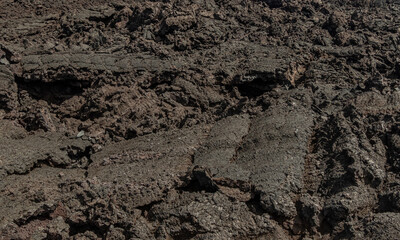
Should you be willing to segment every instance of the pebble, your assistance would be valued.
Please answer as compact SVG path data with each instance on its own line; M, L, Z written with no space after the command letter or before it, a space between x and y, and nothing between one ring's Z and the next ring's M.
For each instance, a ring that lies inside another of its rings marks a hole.
M1 59L0 60L0 64L7 65L9 65L9 61L7 59L3 58Z
M83 137L85 133L83 130L79 132L76 137L79 138Z

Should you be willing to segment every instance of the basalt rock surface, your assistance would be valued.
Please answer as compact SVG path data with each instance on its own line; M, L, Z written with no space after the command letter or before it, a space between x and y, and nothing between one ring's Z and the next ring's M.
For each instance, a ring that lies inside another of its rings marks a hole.
M397 239L400 233L400 3L396 0L232 0L186 0L154 1L147 0L87 1L1 0L0 8L0 239L307 239Z

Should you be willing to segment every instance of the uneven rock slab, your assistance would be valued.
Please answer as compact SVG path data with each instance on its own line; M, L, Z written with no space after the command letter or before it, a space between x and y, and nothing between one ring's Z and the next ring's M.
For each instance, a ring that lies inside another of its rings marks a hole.
M250 172L249 179L261 192L261 205L269 212L286 216L292 216L296 214L294 202L290 198L290 193L298 193L303 187L303 177L305 166L305 158L308 151L308 142L311 136L313 124L313 114L305 108L295 106L283 108L278 105L272 108L264 115L255 119L252 123L249 133L242 146L243 151L239 152L236 164Z
M255 78L263 76L268 76L270 81L274 77L278 76L284 79L284 73L289 70L290 59L284 57L292 52L290 49L271 46L253 45L243 42L231 42L211 50L223 52L225 48L236 48L236 51L244 50L250 52L251 57L240 61L230 61L221 57L219 62L212 58L196 56L180 57L174 57L161 59L155 56L142 54L138 55L126 54L85 53L61 53L51 54L29 55L22 57L21 64L23 78L27 80L32 79L37 79L45 81L53 81L69 75L76 80L89 80L85 73L95 73L108 72L116 74L143 72L148 72L158 74L165 72L182 71L199 68L196 58L199 58L211 64L206 67L211 71L225 71L225 69L235 69L236 75L241 76L241 81L247 82L252 81L251 77ZM242 67L236 70L238 66ZM293 57L292 61L296 61Z
M176 188L184 184L182 181L186 176L192 165L194 151L200 146L207 134L207 126L190 130L185 130L170 132L163 134L155 134L113 145L108 147L91 158L93 162L89 167L88 174L88 178L95 178L104 183L115 184L131 184L133 188L132 196L136 196L132 203L134 207L144 206L152 202L161 201L170 188Z
M288 237L283 229L282 229L273 222L268 215L257 215L249 211L247 206L244 202L233 201L223 194L218 192L213 194L211 193L184 193L170 197L175 202L171 208L171 203L167 202L158 205L151 209L151 216L155 219L160 222L160 226L166 237L181 238L204 239L212 239L219 238L223 239L236 238L243 236L250 238L254 237L282 239ZM247 221L242 221L242 219L247 219Z
M163 61L151 56L126 56L106 54L91 54L84 53L82 54L63 54L41 55L32 55L24 57L21 62L23 71L26 75L24 77L29 79L27 73L33 72L32 75L39 75L52 70L54 71L60 69L66 70L87 71L91 72L96 71L109 71L115 73L124 73L136 71L146 71L155 72L166 71L174 69L174 66L179 67L178 62L168 61Z
M247 182L255 187L261 195L261 203L264 209L272 214L283 215L289 217L296 214L294 203L290 198L291 194L298 193L303 186L303 180L305 157L308 151L308 144L313 124L312 113L303 108L292 107L287 110L278 105L271 108L269 112L258 117L250 122L244 117L233 117L220 122L214 127L210 134L210 138L205 146L195 156L195 163L209 168L213 178L225 178L231 181L238 181Z
M15 238L25 239L29 238L37 231L39 231L38 226L46 227L52 219L59 217L65 217L65 210L61 202L66 196L59 187L66 182L83 180L85 177L85 170L81 169L59 169L45 166L32 170L29 174L21 175L12 175L2 178L0 185L0 202L3 206L0 211L0 231L1 239L17 239Z
M2 143L0 147L0 176L3 178L8 175L18 174L19 175L27 174L34 169L46 165L62 168L83 168L89 164L88 156L91 150L90 149L91 144L88 140L66 138L66 137L59 134L44 134L40 135L28 136L22 139L1 138ZM6 131L6 129L1 129Z

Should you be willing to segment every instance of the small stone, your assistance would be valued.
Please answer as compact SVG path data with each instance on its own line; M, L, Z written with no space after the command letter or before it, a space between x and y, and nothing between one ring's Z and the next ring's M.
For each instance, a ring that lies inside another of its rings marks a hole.
M85 132L83 130L81 131L77 134L76 138L80 138L84 136L85 134Z
M0 60L0 64L7 65L9 65L9 61L7 59L3 58L1 59Z
M146 30L144 34L144 38L148 40L152 40L153 36L152 38L152 33L148 30Z

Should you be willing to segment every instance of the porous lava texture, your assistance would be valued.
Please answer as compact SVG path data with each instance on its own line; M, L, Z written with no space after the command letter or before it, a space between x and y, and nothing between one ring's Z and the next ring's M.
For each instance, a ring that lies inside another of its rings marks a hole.
M400 0L72 0L0 0L0 239L88 239L223 239L399 239L400 228Z

